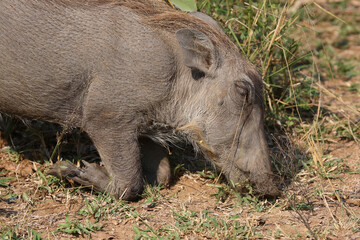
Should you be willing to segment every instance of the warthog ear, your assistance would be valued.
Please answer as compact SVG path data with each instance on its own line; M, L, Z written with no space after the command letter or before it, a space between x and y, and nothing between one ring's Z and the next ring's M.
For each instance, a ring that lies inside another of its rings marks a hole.
M214 66L217 67L218 55L217 51L211 40L203 33L197 30L191 29L181 29L176 32L176 36L182 50L184 64L196 72L201 72L208 75Z
M222 29L220 25L211 17L201 12L190 12L189 14L205 22L219 30L222 31Z

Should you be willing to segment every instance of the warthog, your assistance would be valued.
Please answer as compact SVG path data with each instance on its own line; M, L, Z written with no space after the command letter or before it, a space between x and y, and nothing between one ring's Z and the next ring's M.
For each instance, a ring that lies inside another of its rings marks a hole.
M62 162L55 164L50 173L59 176L70 178L81 184L90 185L100 191L105 191L127 200L135 199L143 188L143 171L156 181L166 181L171 173L166 152L159 146L186 139L211 162L222 171L231 184L235 186L249 180L257 193L264 195L278 195L278 190L272 181L272 171L263 126L263 104L262 81L255 67L244 59L237 48L222 31L214 20L201 13L189 14L174 10L161 1L136 0L0 0L0 112L58 123L66 127L79 127L87 133L98 150L103 166L86 163L84 168L78 168L74 165ZM143 145L144 162L141 162L140 145Z

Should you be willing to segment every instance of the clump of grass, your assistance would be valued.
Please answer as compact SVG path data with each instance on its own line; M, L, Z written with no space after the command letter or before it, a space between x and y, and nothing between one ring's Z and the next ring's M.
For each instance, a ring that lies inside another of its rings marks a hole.
M244 55L258 66L262 74L265 85L265 94L267 110L267 127L273 127L280 126L291 127L301 122L303 116L307 114L311 117L316 111L314 103L318 97L318 93L317 89L311 87L313 79L303 77L301 70L310 66L311 62L310 53L303 52L300 48L301 44L294 37L293 33L298 28L296 25L298 18L304 14L303 10L298 11L293 14L289 14L290 5L272 1L252 1L246 2L240 1L200 1L199 8L206 12L222 22L225 30L239 47Z
M15 229L9 229L2 232L0 232L0 239L3 240L20 240L25 239L40 240L44 238L41 238L41 234L36 232L34 229L30 229L26 230L24 234L18 234Z
M0 187L3 187L8 188L10 186L9 183L12 180L16 178L14 177L7 177L7 171L4 171L0 172Z
M145 228L142 228L134 226L134 232L137 234L134 239L183 239L189 237L191 238L195 236L202 236L207 239L240 239L238 238L246 239L255 236L254 231L252 227L238 221L243 217L239 214L234 214L230 216L224 216L220 217L211 211L206 211L198 212L186 209L186 205L183 205L183 209L179 210L173 210L172 213L175 221L174 224L170 224L156 229L150 226L144 222Z
M153 208L154 207L161 201L162 197L160 193L160 190L164 187L160 184L156 186L154 186L146 183L144 191L142 195L142 196L145 200L145 202L144 202L149 208Z
M105 193L100 193L96 195L89 198L85 198L85 205L75 214L87 217L91 217L95 219L95 223L99 222L99 221L108 219L110 215L111 216L118 216L122 213L130 210L130 208L124 201L115 199L116 198Z
M103 226L101 225L96 225L92 223L87 219L85 225L80 222L79 220L75 219L70 219L68 215L66 215L64 223L60 223L58 228L57 231L59 231L73 235L78 236L84 236L84 234L91 236L91 232L93 232L101 230Z
M18 237L18 236L14 231L10 230L6 230L2 232L0 236L1 238L2 239L7 240L11 240L9 239L14 240L21 239L21 237Z

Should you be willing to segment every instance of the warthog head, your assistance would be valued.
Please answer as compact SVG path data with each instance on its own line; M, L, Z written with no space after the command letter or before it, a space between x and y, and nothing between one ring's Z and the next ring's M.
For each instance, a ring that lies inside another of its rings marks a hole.
M235 45L231 43L225 35L220 31L219 27L209 24L207 29L212 31L205 32L198 28L179 28L175 33L178 46L178 71L173 90L172 96L167 111L170 117L170 122L175 122L178 131L185 134L196 147L203 152L206 157L219 168L234 187L243 186L249 179L256 192L262 195L269 195L273 196L278 194L278 190L272 181L272 173L268 150L263 124L264 114L262 80L255 67L244 59Z

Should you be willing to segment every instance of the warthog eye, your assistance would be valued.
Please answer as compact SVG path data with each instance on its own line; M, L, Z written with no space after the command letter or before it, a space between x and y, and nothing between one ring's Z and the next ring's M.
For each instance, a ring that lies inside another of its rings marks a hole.
M205 73L202 71L198 69L194 68L192 70L191 68L191 73L194 80L198 80L204 77L205 77Z
M253 103L253 96L254 88L252 84L245 80L238 80L234 82L233 98L234 101L240 104L247 103L245 104L249 104Z
M244 81L235 81L234 83L236 91L237 91L237 93L244 97L248 96L250 89L249 90L249 85Z

